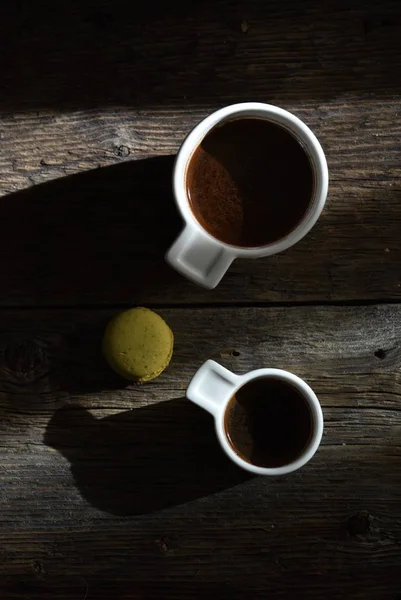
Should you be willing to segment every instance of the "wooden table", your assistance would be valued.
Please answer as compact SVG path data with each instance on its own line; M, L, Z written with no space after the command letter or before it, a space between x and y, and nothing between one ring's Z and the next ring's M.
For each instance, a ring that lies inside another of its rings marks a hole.
M401 596L401 86L401 10L398 2L244 1L194 1L181 8L178 2L113 3L105 0L71 0L55 3L4 2L0 10L0 189L0 433L0 599L104 600L238 598L399 600ZM187 132L203 117L221 105L244 100L268 101L294 112L316 132L327 154L331 180L327 207L315 229L294 248L268 259L236 262L215 291L206 291L183 279L164 264L163 254L181 227L171 194L170 179L174 155ZM298 473L280 479L252 478L234 468L219 451L210 417L184 399L186 386L199 365L210 356L238 373L267 365L289 369L307 380L317 392L324 410L325 431L321 448L313 460ZM126 384L111 373L100 356L99 343L105 323L117 310L139 304L155 308L175 330L176 342L172 364L158 380L141 387Z

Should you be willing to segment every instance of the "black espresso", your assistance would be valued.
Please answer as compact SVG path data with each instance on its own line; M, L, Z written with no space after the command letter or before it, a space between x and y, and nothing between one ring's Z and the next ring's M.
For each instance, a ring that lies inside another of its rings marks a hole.
M255 247L269 244L283 238L297 226L304 216L311 202L314 184L313 170L308 155L295 137L282 127L262 119L252 118L243 118L226 122L214 128L203 140L194 153L189 163L186 178L187 193L192 211L200 224L214 237L229 244L245 247Z
M231 399L225 412L225 432L235 452L246 461L259 467L278 467L286 465L297 459L302 453L310 441L313 425L312 416L308 403L302 394L292 385L280 380L272 378L258 378L241 387Z

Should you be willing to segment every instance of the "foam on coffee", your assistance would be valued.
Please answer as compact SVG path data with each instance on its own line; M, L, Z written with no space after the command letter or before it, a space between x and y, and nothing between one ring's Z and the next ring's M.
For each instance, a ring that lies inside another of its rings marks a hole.
M236 246L249 247L263 246L278 241L295 229L306 213L312 200L314 184L313 170L308 154L296 138L282 126L266 120L257 118L241 118L222 123L211 130L196 149L189 162L186 175L186 189L191 208L196 218L203 228L220 241Z

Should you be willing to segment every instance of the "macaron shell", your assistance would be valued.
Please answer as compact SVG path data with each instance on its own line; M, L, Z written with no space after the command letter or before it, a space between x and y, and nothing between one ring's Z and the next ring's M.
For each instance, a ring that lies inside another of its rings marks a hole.
M172 357L174 337L171 330L163 319L157 313L145 308L139 307L117 314L108 324L103 339L103 352L107 361L116 372L128 379L140 382L148 381L158 376L168 365Z

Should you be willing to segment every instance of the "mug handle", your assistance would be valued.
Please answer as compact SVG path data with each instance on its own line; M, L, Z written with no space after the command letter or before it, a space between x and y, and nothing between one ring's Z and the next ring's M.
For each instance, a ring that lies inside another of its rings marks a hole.
M224 407L233 394L234 391L238 386L242 377L233 373L216 362L212 360L207 360L198 370L192 379L186 393L187 398L212 414L216 416L223 406Z
M187 224L179 236L167 252L166 257L167 263L187 278L209 289L215 288L225 274L235 257L235 255L220 244L191 225Z

